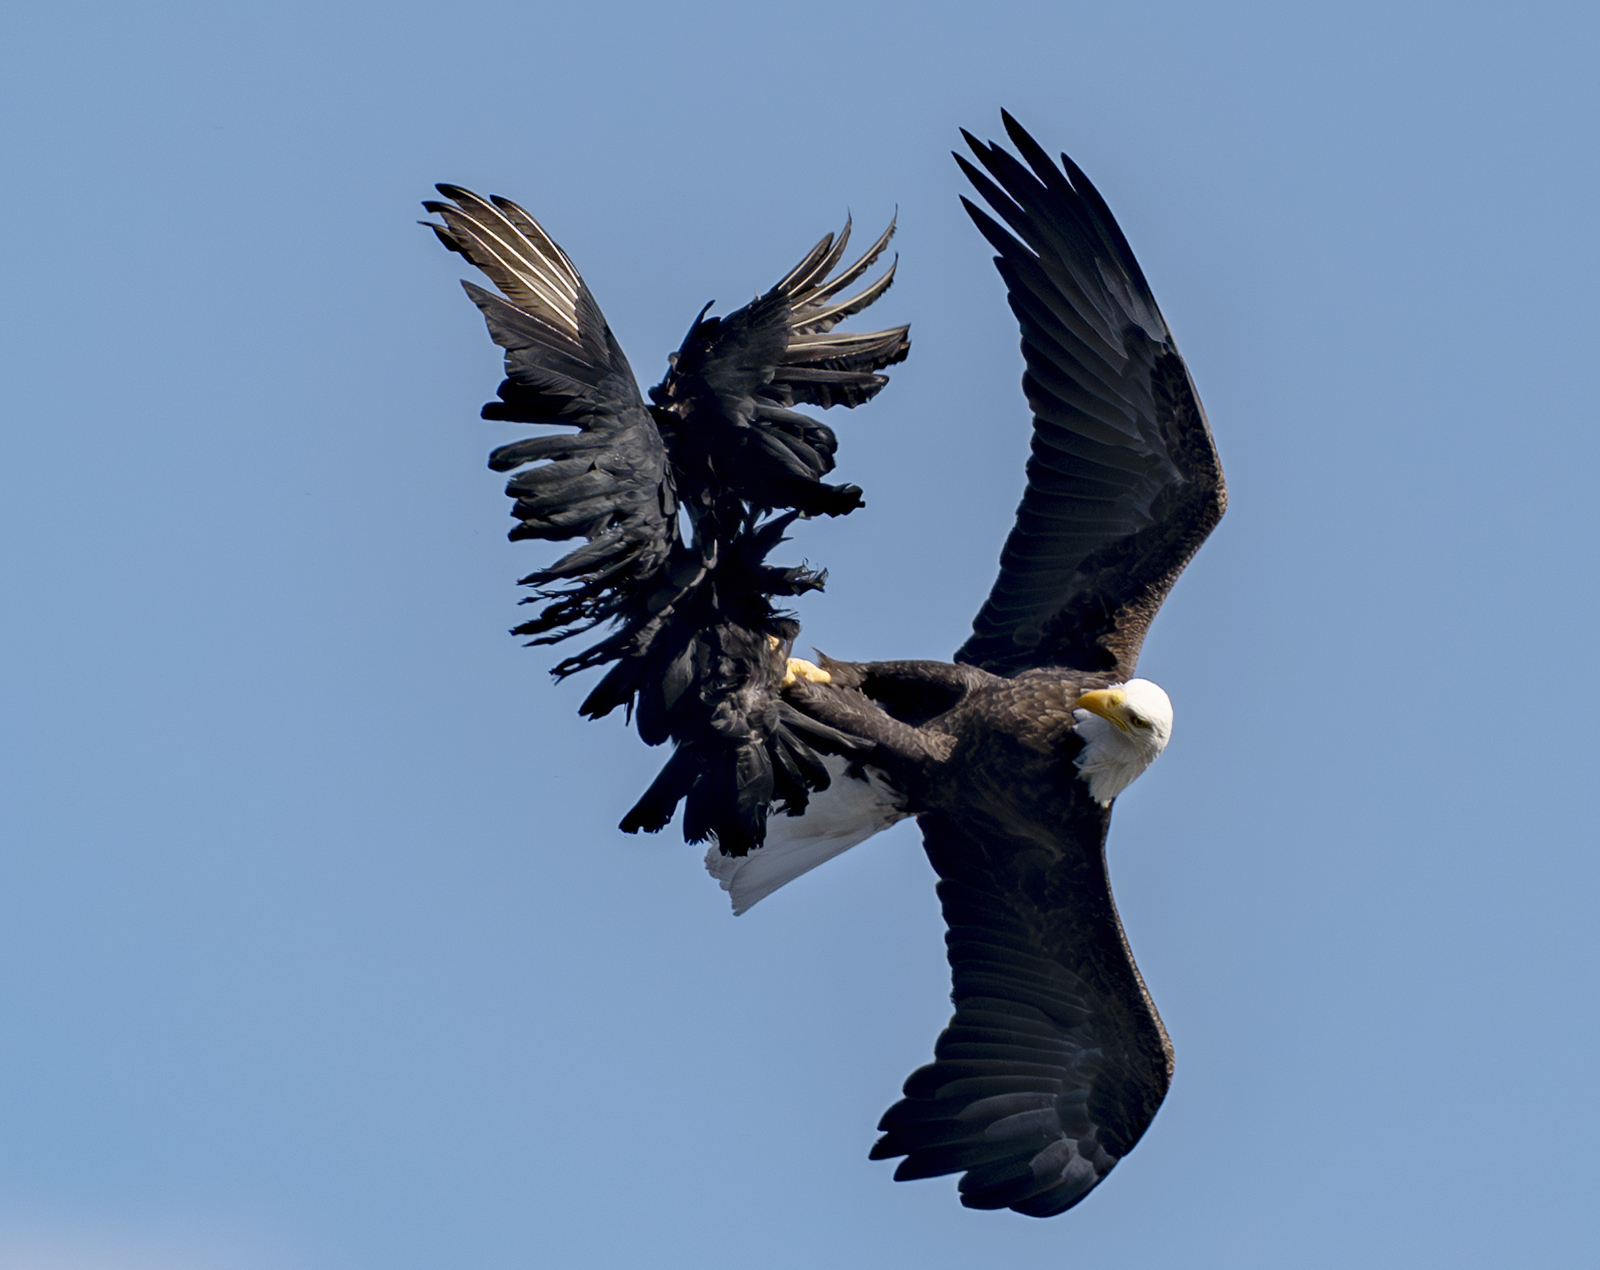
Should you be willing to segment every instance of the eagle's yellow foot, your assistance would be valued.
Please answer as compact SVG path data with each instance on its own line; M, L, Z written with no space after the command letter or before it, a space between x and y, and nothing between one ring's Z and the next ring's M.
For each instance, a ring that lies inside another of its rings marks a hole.
M808 660L789 657L781 686L787 688L799 681L821 684L831 684L831 675Z

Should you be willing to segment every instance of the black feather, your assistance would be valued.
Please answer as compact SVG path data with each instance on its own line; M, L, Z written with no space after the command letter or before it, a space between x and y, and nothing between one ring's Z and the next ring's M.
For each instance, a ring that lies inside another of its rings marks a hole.
M779 685L796 625L772 601L822 587L824 573L765 562L797 515L843 515L863 505L859 487L825 483L838 451L834 430L791 407L861 404L888 382L879 372L907 356L907 328L857 334L834 332L836 324L880 298L893 280L893 268L851 299L835 298L882 255L893 224L855 264L840 269L850 232L826 236L781 283L749 305L719 318L700 311L647 408L625 360L590 293L565 255L526 211L507 201L445 184L424 206L445 223L429 225L443 244L481 268L501 294L463 283L506 356L506 378L482 415L494 420L565 425L572 430L500 446L489 465L509 475L516 539L587 539L554 564L524 577L540 610L514 629L533 644L555 643L608 622L610 634L554 667L557 677L611 664L579 709L592 718L626 707L646 743L676 746L664 771L622 823L627 830L659 830L684 801L687 838L715 837L723 850L740 855L762 842L769 806L798 810L829 778L818 751L850 746L850 738L807 724L797 730L779 700ZM694 527L691 542L679 533L680 504Z
M1210 432L1184 365L1138 263L1101 195L1065 155L1059 168L1008 114L1006 129L1022 158L963 133L977 164L957 154L957 163L995 216L962 199L975 225L992 247L1023 335L1024 390L1034 415L1033 457L1017 522L1002 551L1000 576L956 659L1007 675L1035 667L1062 666L1087 671L1112 670L1129 679L1149 622L1182 568L1220 518L1227 496Z

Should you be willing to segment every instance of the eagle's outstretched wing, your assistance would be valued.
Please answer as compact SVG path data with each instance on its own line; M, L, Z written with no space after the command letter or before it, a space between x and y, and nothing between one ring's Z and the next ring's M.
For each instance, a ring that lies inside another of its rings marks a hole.
M1102 852L1110 812L1079 796L1049 842L1036 831L1024 840L974 817L958 822L943 814L920 817L927 854L939 875L956 1014L935 1044L935 1061L907 1078L903 1098L884 1114L872 1159L906 1156L895 1173L897 1181L964 1171L959 1187L963 1205L988 1209L1008 1207L1030 1216L1054 1216L1080 1201L1140 1139L1166 1094L1172 1071L1172 1049L1127 948L1110 893Z
M1227 496L1212 436L1190 378L1133 253L1099 193L1067 155L1060 168L1008 114L1005 126L1027 166L1001 147L964 135L988 176L957 154L962 170L1006 227L963 199L978 228L999 253L995 260L1022 330L1026 395L1035 418L1025 493L1001 557L1001 572L956 660L1008 675L1031 667L1064 666L1131 677L1147 627L1180 572L1223 514Z
M674 756L621 826L628 831L661 829L684 800L684 833L693 842L715 837L724 853L743 854L763 840L767 807L775 802L797 809L830 779L816 748L848 753L856 743L798 715L779 695L787 651L799 626L771 600L821 587L824 575L765 562L797 514L844 513L860 505L860 490L823 483L837 445L831 428L792 409L797 404L853 406L870 398L888 381L878 372L907 355L907 328L863 334L834 333L835 324L875 301L892 283L893 268L852 298L836 298L880 257L894 225L854 264L837 273L849 235L827 236L774 289L724 319L699 316L649 407L600 311L571 261L531 216L511 201L441 184L446 200L424 203L444 224L428 223L446 247L463 255L497 285L500 295L463 283L506 355L506 377L485 418L572 426L577 431L519 441L494 451L490 466L511 473L515 538L586 539L574 552L523 579L543 608L514 632L550 644L609 621L606 638L555 666L557 676L614 663L580 708L593 718L627 706L647 743L675 742ZM693 527L689 539L680 531L680 507Z

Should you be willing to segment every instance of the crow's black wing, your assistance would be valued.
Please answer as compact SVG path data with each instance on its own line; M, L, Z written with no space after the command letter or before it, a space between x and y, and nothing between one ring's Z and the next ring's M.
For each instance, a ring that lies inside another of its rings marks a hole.
M1110 813L1081 793L1048 839L1040 829L1024 840L974 816L925 815L919 818L945 916L955 1015L935 1044L935 1061L907 1078L903 1098L884 1114L872 1159L906 1156L895 1174L897 1181L963 1172L959 1190L964 1205L1044 1217L1060 1213L1080 1201L1141 1138L1166 1094L1172 1071L1172 1048L1129 952L1111 896L1102 851Z
M656 591L678 540L676 505L665 447L628 364L591 294L568 257L524 210L505 198L484 199L461 187L439 185L448 202L424 202L445 224L428 223L446 247L464 256L498 287L499 296L465 281L466 293L483 312L492 339L505 350L506 378L499 388L500 400L483 406L484 418L525 423L566 425L578 429L502 445L489 457L492 469L512 472L507 488L518 523L510 532L511 539L588 539L584 546L524 580L548 603L539 616L516 629L539 643L554 642L615 616L642 593ZM563 663L557 674L569 673L580 665Z
M957 162L1006 227L963 199L978 228L999 253L995 260L1022 331L1025 393L1035 418L1026 490L1002 554L1000 574L956 659L1005 675L1052 664L1131 677L1147 627L1175 580L1222 515L1227 497L1215 447L1194 387L1132 251L1100 195L1068 156L1059 169L1008 114L1004 123L1027 166L1002 148L965 136L988 176L957 155Z
M844 514L862 505L859 487L829 485L820 479L833 469L837 442L831 428L793 409L796 404L852 407L870 399L888 382L881 370L904 359L910 350L907 326L866 333L836 332L835 325L875 302L893 284L894 266L854 296L837 298L878 260L895 230L893 222L857 262L839 270L850 235L848 220L840 235L826 235L791 272L765 294L725 317L698 318L674 357L667 377L651 392L669 435L690 511L715 510L729 499L757 509L793 509L805 514Z

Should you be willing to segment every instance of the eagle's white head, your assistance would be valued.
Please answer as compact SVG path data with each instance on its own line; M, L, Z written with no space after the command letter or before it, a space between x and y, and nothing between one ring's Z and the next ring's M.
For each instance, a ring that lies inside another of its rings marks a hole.
M1091 796L1105 807L1149 766L1162 751L1170 738L1173 718L1171 701L1161 688L1148 680L1136 679L1083 694L1075 703L1076 732L1086 743L1075 761L1081 777L1088 783Z

